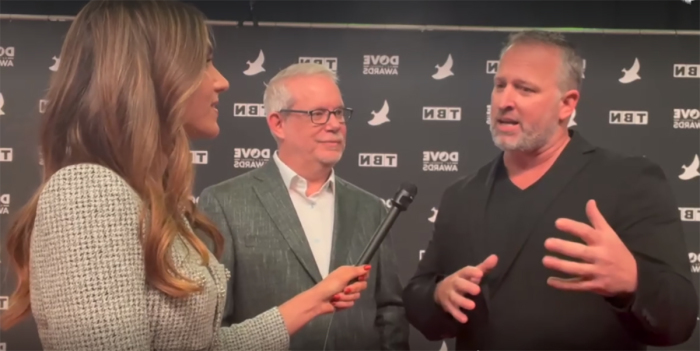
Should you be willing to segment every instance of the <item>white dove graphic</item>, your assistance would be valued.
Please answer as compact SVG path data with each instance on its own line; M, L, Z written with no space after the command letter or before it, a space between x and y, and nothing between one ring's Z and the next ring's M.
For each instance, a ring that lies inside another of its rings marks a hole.
M52 59L54 60L54 64L48 68L52 71L55 72L58 70L60 63L60 58L58 58L55 56L53 56Z
M574 110L569 120L567 128L568 127L572 127L577 125L576 121L575 120L576 114L576 110Z
M434 207L431 208L432 214L432 216L428 218L428 221L432 223L434 223L438 214L438 209Z
M252 76L260 73L265 71L264 67L263 66L265 59L264 54L262 50L260 50L259 54L255 61L253 62L247 61L248 66L249 66L243 73L248 76Z
M683 173L679 175L679 179L684 180L689 180L694 178L700 176L700 159L698 155L696 154L694 159L692 163L688 166L682 165L682 167L684 171Z
M448 54L448 58L442 66L438 65L434 66L437 70L438 71L434 74L432 76L433 79L439 80L455 75L452 71L453 61L451 54Z
M639 75L640 64L638 58L635 58L635 60L631 68L628 70L624 68L621 70L624 74L624 76L619 79L619 82L626 84L642 79Z
M378 112L372 111L371 112L373 116L373 118L367 123L372 126L377 126L385 123L390 122L390 121L387 115L389 111L389 106L387 100L384 100L384 103L382 108Z
M0 116L5 115L5 112L2 110L4 106L4 98L1 92L0 95Z
M448 351L448 349L446 344L447 343L443 341L441 347L439 351Z

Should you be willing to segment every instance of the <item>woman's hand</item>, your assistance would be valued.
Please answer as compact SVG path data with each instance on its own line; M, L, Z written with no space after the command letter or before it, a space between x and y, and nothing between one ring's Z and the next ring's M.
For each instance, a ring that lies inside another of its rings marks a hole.
M367 265L362 267L348 266L343 266L338 268L332 272L322 281L313 288L318 295L319 299L320 314L330 313L336 310L346 309L354 306L354 301L360 298L360 292L367 288L367 281L371 267ZM358 281L350 284L352 280Z

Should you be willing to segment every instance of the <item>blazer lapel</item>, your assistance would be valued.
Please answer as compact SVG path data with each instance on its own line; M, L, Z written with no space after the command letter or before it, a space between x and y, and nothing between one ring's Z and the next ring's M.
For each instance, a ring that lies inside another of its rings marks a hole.
M499 258L497 266L492 273L495 280L492 284L491 291L492 296L497 291L515 260L522 250L531 234L555 200L565 187L586 164L591 159L590 155L593 147L571 130L572 139L551 168L535 185L538 187L536 197L519 213L517 222L519 230L510 234L507 244L507 248L503 256Z
M320 282L322 279L309 244L287 189L274 162L269 162L263 166L260 173L256 176L261 182L254 185L255 191L261 203L268 213L271 219L299 261L314 281L316 283Z
M357 216L359 212L357 208L358 204L357 198L351 193L341 181L336 180L335 185L335 202L334 219L333 240L330 267L331 272L340 266L345 265L353 265L356 263L350 261L350 255L355 224L358 219Z

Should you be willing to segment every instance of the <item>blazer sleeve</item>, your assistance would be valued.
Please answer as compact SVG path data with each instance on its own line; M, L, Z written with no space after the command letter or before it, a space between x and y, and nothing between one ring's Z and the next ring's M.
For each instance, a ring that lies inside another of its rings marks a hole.
M68 166L59 171L47 182L39 198L33 235L30 240L30 291L34 317L44 346L54 350L146 350L151 347L143 256L139 235L139 200L127 184L111 171L96 165Z
M436 341L454 337L458 334L461 324L440 306L434 299L434 294L437 284L449 274L441 263L440 254L444 252L445 238L448 234L446 227L451 215L452 198L457 191L456 184L447 188L441 199L432 237L427 247L414 275L408 283L403 292L403 298L405 305L407 318L410 323L430 341Z
M402 284L399 276L397 260L391 231L380 246L378 254L377 281L375 294L377 307L377 314L375 320L375 324L380 333L381 341L381 350L409 350L409 324L405 317L405 312L402 297ZM380 221L386 216L388 212L386 208L380 200L378 200L379 211L381 212Z
M636 179L628 184L617 208L615 230L636 259L638 271L638 289L632 298L621 304L618 298L608 298L631 335L641 342L654 346L670 346L680 344L688 340L693 333L697 322L698 310L698 296L691 279L691 273L687 247L678 208L670 187L661 168L642 158L639 163L628 167L637 171Z
M211 187L207 187L201 192L197 206L199 211L202 211L214 224L223 236L224 241L221 262L231 273L231 277L227 284L227 294L226 305L223 312L222 325L226 326L231 325L234 314L234 307L232 295L234 291L235 277L235 269L234 246L232 231L227 221L223 208L214 193L215 189ZM199 235L205 242L209 239L203 235Z

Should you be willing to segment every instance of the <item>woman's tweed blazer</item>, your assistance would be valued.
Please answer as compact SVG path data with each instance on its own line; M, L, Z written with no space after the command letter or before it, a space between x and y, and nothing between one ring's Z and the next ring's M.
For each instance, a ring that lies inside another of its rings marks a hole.
M229 273L211 254L209 266L204 266L191 245L178 236L170 253L180 273L203 284L204 291L185 298L170 298L146 284L143 251L138 238L140 198L120 176L107 168L93 164L80 164L63 168L51 177L41 193L30 247L30 284L32 312L44 350L89 351L110 350L285 350L289 344L289 335L277 308L273 308L256 317L231 327L220 327Z

